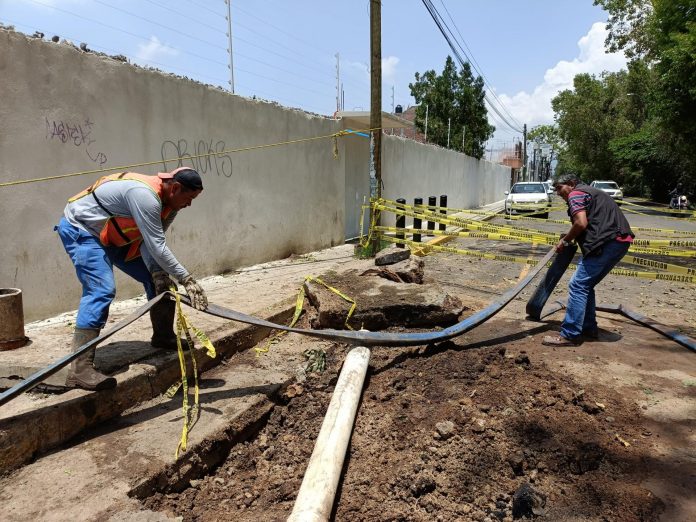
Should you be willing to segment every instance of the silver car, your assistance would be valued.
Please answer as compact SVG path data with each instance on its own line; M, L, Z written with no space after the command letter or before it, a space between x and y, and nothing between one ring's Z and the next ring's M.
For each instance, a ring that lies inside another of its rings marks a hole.
M621 188L616 182L608 180L595 180L589 185L603 191L616 200L623 200L623 193Z
M538 217L544 218L548 218L548 213L551 206L551 198L542 182L518 182L513 185L510 191L505 191L505 214L510 215L514 213L522 214L525 213L532 213Z

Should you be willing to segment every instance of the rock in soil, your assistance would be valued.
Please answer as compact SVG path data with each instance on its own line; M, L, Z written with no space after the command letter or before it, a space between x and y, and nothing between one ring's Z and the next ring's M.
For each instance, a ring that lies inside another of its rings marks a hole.
M407 248L399 248L393 245L377 253L375 257L375 265L378 266L390 265L409 258L411 255L411 251Z

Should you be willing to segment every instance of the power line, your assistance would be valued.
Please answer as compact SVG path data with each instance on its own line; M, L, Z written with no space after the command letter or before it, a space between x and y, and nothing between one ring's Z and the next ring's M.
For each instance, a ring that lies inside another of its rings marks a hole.
M105 23L73 12L34 0L29 0L33 3L65 13L74 17L82 19L91 23L97 24L133 37L146 42L150 42L152 40L145 36L134 33ZM166 45L162 46L169 49L170 49L204 60L226 67L226 64L191 52Z
M221 50L226 50L226 48L220 46L207 41L200 38L183 33L180 29L171 27L149 19L121 8L109 4L100 0L92 0L95 2L106 7L116 10L125 14L163 28L171 31L177 34Z
M443 0L439 0L443 6L449 18L460 37L463 44L469 52L468 56L462 49L466 57L470 59L470 63L483 79L488 88L488 90L491 94L498 102L504 111L517 126L521 128L521 125L508 110L504 103L500 100L490 85L490 83L484 74L482 69L476 60L471 50L462 35L447 8Z
M189 2L210 12L219 16L223 16L221 14L211 9L207 6L203 4L197 2L193 0L189 0Z
M97 44L90 43L89 47L95 51L102 52L107 55L122 55L131 60L132 63L136 63L143 62L160 66L166 68L179 71L193 77L207 78L208 80L212 80L220 85L224 84L224 81L220 79L198 73L195 73L189 70L174 66L168 65L152 60L135 57L123 54L122 51L113 49ZM5 19L6 21L15 26L24 27L30 30L37 30L36 27L13 21L14 20ZM77 41L83 40L80 38L76 38L70 35L65 35L66 40ZM45 32L45 28L41 28ZM52 31L56 33L60 31ZM167 71L159 71L163 73Z
M89 44L92 49L114 55L120 54L131 60L134 63L145 63L161 67L160 72L167 72L167 70L179 71L185 75L194 78L201 78L212 80L217 86L222 87L226 84L226 80L224 80L195 72L179 67L166 64L152 60L125 55L122 51L116 50L96 44ZM273 78L242 69L237 69L243 72L270 81L283 84L314 94L324 95L325 93ZM291 103L295 106L310 108L321 115L322 111L316 107L308 105L284 98L280 98L265 92L251 89L245 85L241 85L252 93L257 92L269 97L269 100L287 101ZM6 19L6 21L14 25L26 27L31 30L32 26ZM69 40L76 41L82 40L80 38L75 38L69 35L65 35Z
M467 61L472 67L482 78L482 80L491 94L510 118L517 126L516 131L522 133L519 129L520 125L509 112L505 106L495 93L488 83L487 80L483 74L482 70L478 69L469 56L464 50L459 42L453 34L452 31L431 2L429 3L433 8L435 13L440 19L442 23L462 52ZM493 103L489 96L485 95L486 101L491 109L499 115L506 124L512 127L506 117L501 114L499 109Z
M316 54L325 57L328 55L333 56L334 53L323 49L319 52L316 44L300 38L265 20L238 6L235 6L235 10L239 11L254 19L299 42L313 50ZM286 43L279 42L252 28L241 23L237 22L238 26L263 37L268 41L276 44L284 49L293 53L304 58L303 54L287 47ZM343 81L352 84L364 89L367 85L367 79L362 86L348 78ZM325 71L312 67L309 68L326 75ZM241 39L239 41L246 41Z
M226 35L225 31L219 28L193 18L187 13L183 13L179 11L166 6L152 0L144 0L147 2L154 5L171 12L183 17L188 21L192 21L197 23L212 30Z
M446 23L442 20L441 16L430 0L422 0L423 3L439 29L461 66L468 62L471 65L468 60L464 60L452 41L456 39L449 29L445 31ZM484 97L488 103L489 107L499 116L502 122L513 130L519 133L522 133L522 131L509 122L506 117L501 114L499 110L495 107L484 93Z

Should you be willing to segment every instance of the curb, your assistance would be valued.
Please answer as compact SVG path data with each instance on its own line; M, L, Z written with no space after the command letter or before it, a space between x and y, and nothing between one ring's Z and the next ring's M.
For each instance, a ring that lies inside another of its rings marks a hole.
M17 468L40 455L64 443L89 428L117 416L140 403L158 396L180 379L181 372L177 353L160 351L154 355L130 365L127 371L117 376L118 382L116 389L99 392L76 390L54 397L39 409L0 419L0 474ZM209 359L204 348L196 347L194 353L201 374L219 364L232 354L249 349L268 336L270 332L267 327L245 326L241 328L223 327L212 333L211 340L216 346L218 356L213 360ZM265 317L269 322L286 323L292 315L294 304L282 303L278 305L279 310ZM190 361L188 371L192 371Z

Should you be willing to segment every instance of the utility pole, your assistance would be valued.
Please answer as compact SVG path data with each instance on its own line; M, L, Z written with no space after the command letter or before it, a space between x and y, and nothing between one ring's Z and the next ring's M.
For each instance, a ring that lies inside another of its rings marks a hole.
M466 153L464 151L465 143L466 125L463 125L462 140L462 153Z
M448 118L448 124L447 143L447 148L451 147L450 146L450 136L451 122L451 118Z
M428 122L428 111L429 107L430 106L426 105L425 125L425 132L424 141L427 143Z
M370 0L370 43L371 65L371 106L370 117L371 139L373 147L372 158L375 185L374 190L371 189L371 196L377 199L381 198L382 179L381 174L381 140L382 130L381 113L382 95L381 58L381 0ZM379 252L380 240L378 234L373 234L372 247L372 256ZM371 211L372 217L371 222L376 226L380 226L380 216L373 207Z
M395 108L395 102L394 104L395 98L395 88L393 84L391 90L392 108L391 113L394 114Z
M523 160L522 177L523 181L526 181L527 169L527 126L528 125L524 124L523 129Z
M230 89L233 94L235 93L234 80L233 55L231 15L231 0L225 0L227 7L227 14L226 19L228 23L228 33L227 31L229 49L228 47L229 56L229 60L230 78L229 82L230 86Z
M340 66L340 57L339 53L335 53L336 63L336 112L341 111L341 99Z

